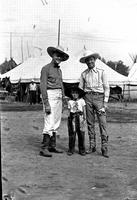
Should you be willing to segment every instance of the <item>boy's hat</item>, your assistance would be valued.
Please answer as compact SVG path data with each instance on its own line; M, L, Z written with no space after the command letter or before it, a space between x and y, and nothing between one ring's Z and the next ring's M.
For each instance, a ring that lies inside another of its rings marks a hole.
M84 96L85 94L85 92L77 86L71 86L71 87L67 89L67 94L65 95L71 98L72 98L72 92L76 91L77 92L78 92L80 98Z

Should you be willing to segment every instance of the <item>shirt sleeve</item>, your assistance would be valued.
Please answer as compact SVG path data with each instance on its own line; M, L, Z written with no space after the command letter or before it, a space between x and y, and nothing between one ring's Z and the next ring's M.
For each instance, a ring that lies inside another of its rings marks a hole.
M83 101L83 106L87 105L86 104L84 98Z
M65 93L64 88L62 76L62 71L60 69L61 79L61 84L62 92L62 96L65 97Z
M40 86L42 97L43 103L46 105L48 101L47 88L48 73L48 69L47 71L46 67L43 67L41 71L40 82Z
M68 101L68 109L72 108L71 107L70 101Z
M84 90L84 83L83 72L80 77L80 81L78 87L83 90Z
M110 90L108 81L107 74L104 70L103 73L103 81L104 95L104 102L108 102Z

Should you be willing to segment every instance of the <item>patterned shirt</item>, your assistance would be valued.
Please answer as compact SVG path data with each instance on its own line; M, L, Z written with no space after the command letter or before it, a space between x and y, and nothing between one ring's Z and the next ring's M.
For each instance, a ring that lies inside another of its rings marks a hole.
M107 79L107 75L105 71L106 70L104 70L100 68L95 67L91 70L87 69L83 72L82 73L80 79L79 88L83 89L85 92L89 92L91 91L100 93L104 93L104 101L107 102L108 102L109 94L109 84Z
M79 99L75 101L73 100L69 100L68 103L68 107L70 110L70 112L75 113L78 111L84 112L83 111L83 107L86 105L84 99L82 98Z

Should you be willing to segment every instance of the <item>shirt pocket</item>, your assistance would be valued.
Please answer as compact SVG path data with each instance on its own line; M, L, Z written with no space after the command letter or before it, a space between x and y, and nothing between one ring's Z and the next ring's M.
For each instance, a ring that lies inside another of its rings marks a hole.
M48 80L50 83L56 83L56 77L50 76L49 75Z

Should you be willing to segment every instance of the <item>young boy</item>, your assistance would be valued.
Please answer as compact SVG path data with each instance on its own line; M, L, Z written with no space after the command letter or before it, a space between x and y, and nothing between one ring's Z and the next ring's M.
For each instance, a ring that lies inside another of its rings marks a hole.
M74 153L75 149L75 145L76 135L77 133L78 139L78 144L79 154L84 156L86 155L85 150L85 129L86 115L85 106L85 102L83 98L81 98L83 94L82 90L77 87L75 87L70 90L70 96L71 98L68 102L69 115L68 118L68 126L69 144L69 149L67 154L70 156Z

